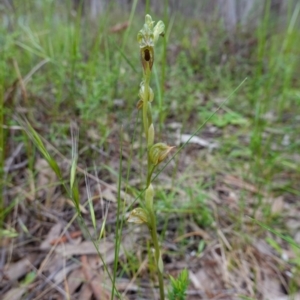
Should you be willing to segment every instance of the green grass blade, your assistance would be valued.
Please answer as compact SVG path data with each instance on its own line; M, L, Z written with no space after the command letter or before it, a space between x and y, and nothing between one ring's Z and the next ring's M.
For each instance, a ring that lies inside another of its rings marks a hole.
M24 129L34 144L41 153L61 182L63 180L61 171L56 161L50 154L47 150L42 140L39 135L30 124L27 120L23 121L19 120Z
M251 220L266 230L270 231L271 232L277 236L281 238L290 244L300 249L300 245L295 242L291 237L283 234L273 229L267 225L262 222L259 221L253 218L249 217Z

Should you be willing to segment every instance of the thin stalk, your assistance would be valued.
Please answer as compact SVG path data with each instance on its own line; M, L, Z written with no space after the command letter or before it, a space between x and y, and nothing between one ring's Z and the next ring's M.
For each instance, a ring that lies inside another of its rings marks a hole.
M148 107L148 103L150 92L149 93L150 86L149 88L150 76L151 75L150 73L146 71L146 72L144 75L144 80L145 98L145 102L143 105L143 121L146 138L147 143L148 141L148 126L149 128L147 113Z
M122 153L123 149L122 145L123 139L123 134L121 131L121 146L120 150L119 173L118 187L117 208L117 224L116 228L115 247L114 267L113 270L113 279L112 283L113 287L115 287L116 281L118 261L120 246L121 240L122 224L122 220L120 219L121 209L121 194L122 174ZM115 288L112 288L111 295L111 299L114 299Z
M150 0L146 0L145 10L145 14L149 14L150 12Z
M155 259L156 267L159 283L160 299L163 300L165 299L164 294L164 288L163 275L161 272L159 267L160 251L156 226L156 220L154 210L152 206L148 211L150 217L150 221L148 225L151 235L152 240L155 250ZM146 140L148 146L148 126L149 128L147 110L148 106L149 94L150 96L149 89L149 84L150 74L145 76L145 99L147 100L143 105L143 119L145 128ZM148 152L147 173L147 177L146 188L148 188L151 182L151 178L155 167L151 162Z
M148 188L151 182L152 175L155 168L155 166L151 166L153 167L149 166L151 165L149 157L148 158L148 168L147 179L146 188Z
M3 192L5 183L4 182L4 132L3 128L4 120L4 95L3 84L0 84L0 212L4 211L4 207ZM0 228L1 230L3 224L4 214L0 214ZM1 73L4 72L4 67L3 70L1 67ZM1 78L2 80L2 75Z
M155 215L153 210L151 211L150 212L151 228L149 227L150 232L151 234L152 240L155 250L155 259L157 272L159 283L160 298L161 300L165 299L164 292L164 286L163 275L160 270L159 268L160 252L160 247L159 247L157 231L156 224L156 220Z
M144 104L143 107L143 122L145 133L146 139L148 142L148 126L147 111L147 105Z
M164 288L163 275L161 272L159 267L160 251L158 240L156 225L156 220L153 207L147 212L150 214L150 220L149 229L151 234L152 240L155 250L155 259L158 278L159 281L160 299L163 300L165 299L164 294ZM145 103L143 103L143 119L146 137L147 144L148 146L148 126L149 128L147 111L149 98L150 94L149 90L150 90L149 84L150 78L150 73L146 72L144 77L145 83L144 81L145 95ZM151 162L150 158L148 153L147 172L147 180L146 187L148 188L151 182L152 175L155 168Z

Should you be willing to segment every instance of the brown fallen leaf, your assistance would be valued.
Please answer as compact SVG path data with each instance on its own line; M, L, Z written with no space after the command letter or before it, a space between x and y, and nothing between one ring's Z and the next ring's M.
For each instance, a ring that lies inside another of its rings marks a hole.
M131 280L124 278L118 278L116 284L118 291L122 292L123 291L125 292L121 295L125 297L125 293L129 291L132 292L137 292L139 290L139 286L138 285L133 283L132 280Z
M22 297L25 292L26 292L27 288L28 287L16 287L18 288L13 288L8 291L4 296L2 299L3 300L16 300L23 299Z
M65 257L68 257L76 255L83 255L96 254L98 253L93 242L91 241L84 241L78 245L68 244L61 244L56 247L54 251L60 254ZM114 243L107 241L100 241L100 242L97 246L101 254L104 255L114 248Z
M274 199L272 199L272 203L271 210L272 214L278 214L282 212L284 204L283 197L281 196L279 197L278 197Z
M82 299L87 300L94 299L92 298L93 296L93 292L89 284L88 283L84 283L80 290L79 294L77 298L78 299Z
M78 268L74 270L69 274L69 275L67 279L67 283L68 289L70 296L73 296L73 294L76 290L84 281L85 280L84 275L82 269L83 268Z
M64 236L54 239L49 243L52 245L68 242L68 238L65 234ZM69 237L72 239L76 238L82 235L82 232L80 231L74 231L69 234Z
M77 245L67 243L65 244L61 244L56 247L54 251L60 254L65 257L68 257L76 255L80 255L99 254L92 241L85 241ZM110 240L109 238L100 240L96 245L99 251L103 256L108 264L114 260L114 251L110 251L114 249L115 245L111 240L113 240L114 236ZM138 237L138 234L133 232L128 232L124 237L121 243L119 254L120 256L124 254L124 251L131 251L133 248Z
M90 265L86 255L82 255L84 256L81 256L81 260L83 273L85 276L86 281L88 282L93 292L94 296L97 300L109 300L109 293L102 287L101 283L103 283L103 277L102 279L99 272L97 272L93 271L92 267Z
M125 297L126 294L130 289L132 292L133 288L136 288L134 284L134 283L141 272L145 269L146 269L148 263L148 259L144 259L144 260L140 266L137 272L136 272L131 280L126 287L122 295L122 297ZM119 290L120 287L118 283L118 285L117 284Z
M208 234L203 230L197 230L199 231L190 232L180 236L174 239L174 242L178 242L188 237L196 236L200 236L201 237L205 240L210 240L210 238Z
M53 278L53 280L56 284L60 284L68 275L71 272L79 267L78 264L73 263L73 264L63 267L57 272Z
M280 280L277 279L277 278L270 276L268 276L263 280L258 283L258 288L262 294L263 295L263 299L280 299L280 298L285 296L282 290Z
M281 297L280 297L273 300L292 300L290 299L296 300L300 300L300 293L295 294L297 295L291 295L293 296L287 295L285 295Z
M127 22L119 23L110 28L109 30L111 33L115 33L125 30L129 25L129 21L125 21Z
M51 228L43 242L41 243L40 248L40 249L45 250L50 248L52 244L52 241L58 238L61 232L62 228L62 224L60 223L55 223Z
M224 183L231 185L237 188L246 190L250 192L260 194L264 196L267 196L267 194L263 191L259 189L255 186L246 182L242 179L231 175L226 175L223 179Z
M262 239L258 239L260 240L255 240L255 243L253 243L253 246L258 250L260 254L265 255L267 255L271 257L274 256L273 250L271 246L264 240Z
M31 271L32 267L33 264L36 259L36 255L34 254L32 254L14 263L10 263L8 266L3 269L5 269L4 273L6 277L10 280L16 280L22 277L30 271Z
M112 201L111 202L117 203L117 197L115 193L114 193L109 189L104 189L102 193L103 200L104 199L108 201Z
M218 148L219 146L217 142L213 142L199 137L191 134L181 134L179 130L178 133L176 137L176 143L174 143L178 146L182 144L188 143L193 144L199 145L199 146L207 148L212 150L213 149Z
M38 189L37 196L40 198L45 197L46 199L45 205L46 207L50 207L52 203L52 200L56 187L53 183L57 182L57 177L55 173L49 165L47 161L41 158L36 161L35 165L35 169L38 173L37 180L37 185Z

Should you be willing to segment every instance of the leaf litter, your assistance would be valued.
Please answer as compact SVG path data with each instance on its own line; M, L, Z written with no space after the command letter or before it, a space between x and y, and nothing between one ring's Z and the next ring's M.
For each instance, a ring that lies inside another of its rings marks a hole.
M214 190L210 190L206 195L210 201L206 203L217 216L211 228L202 228L193 222L186 222L185 234L180 235L169 226L167 237L168 242L163 246L166 269L170 275L175 276L184 266L189 270L190 286L188 292L188 299L238 299L243 295L259 299L266 299L283 300L288 299L286 292L292 275L292 265L281 257L262 237L271 235L262 231L260 239L251 238L252 242L246 242L250 237L248 232L253 232L255 226L248 221L244 223L245 242L238 237L239 233L233 231L234 224L226 212L227 206L238 213L240 195L247 195L247 207L245 213L251 213L251 206L255 204L255 195L262 195L271 206L270 211L275 215L285 210L290 213L290 207L287 209L284 197L270 197L267 191L258 188L254 185L241 179L235 175L228 174L220 178ZM12 249L12 261L8 262L3 269L4 277L1 286L3 299L23 299L25 294L38 295L41 288L48 285L48 291L42 299L47 299L49 293L56 294L58 298L63 295L52 286L58 286L73 299L98 299L100 293L103 299L109 299L111 285L102 269L102 262L99 258L93 242L86 240L77 229L73 220L70 228L64 233L66 221L70 221L68 210L72 209L66 203L59 209L64 222L53 223L35 244L34 253L29 254L30 250L26 251L23 258ZM142 268L134 278L135 282L129 278L117 279L117 285L119 289L127 292L125 297L129 299L136 299L135 294L142 290L150 290L150 286L141 283L141 279L148 281L146 268ZM137 242L141 237L135 233L128 234L125 229L120 254L121 261L129 253L137 252L136 246L144 244ZM114 258L113 231L111 236L99 241L98 246L100 252L108 265L113 264ZM21 286L22 278L31 271L39 272L39 263L36 259L37 255L48 261L44 264L34 286ZM51 186L51 192L47 191L49 184L55 181L54 176L46 177L42 174L37 180L43 180L43 194L39 193L38 197L47 200L49 196L54 197L55 191ZM183 257L174 251L182 241L187 242L186 253ZM203 240L206 245L202 253L197 253L194 246ZM116 200L107 195L107 201L111 201L110 211L113 212ZM289 248L286 243L279 241L283 248ZM187 194L182 191L178 194L185 198ZM170 191L174 190L166 178ZM298 216L294 216L295 222L299 222ZM14 246L12 238L8 243ZM13 285L19 281L19 288ZM11 289L5 289L3 283ZM147 237L146 231L142 236ZM133 297L129 297L128 290Z

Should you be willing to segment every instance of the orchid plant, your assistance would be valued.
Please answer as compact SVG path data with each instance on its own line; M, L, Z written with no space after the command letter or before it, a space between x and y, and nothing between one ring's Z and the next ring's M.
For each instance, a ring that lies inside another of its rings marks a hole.
M130 214L128 221L139 224L145 223L149 230L152 241L155 251L155 261L159 284L160 296L160 300L165 299L163 275L163 262L158 237L156 225L156 216L153 204L154 192L154 188L152 182L152 175L156 168L167 156L173 147L169 146L164 143L154 143L155 137L155 131L152 116L152 103L154 99L154 94L150 84L151 74L155 56L154 48L159 36L163 36L165 27L164 23L160 20L155 26L150 15L146 15L145 19L145 23L143 27L139 32L137 37L140 48L140 54L143 71L143 79L140 85L139 96L140 99L137 105L137 108L142 110L143 128L146 140L147 156L147 170L145 194L144 202L142 207L135 208Z

